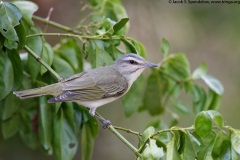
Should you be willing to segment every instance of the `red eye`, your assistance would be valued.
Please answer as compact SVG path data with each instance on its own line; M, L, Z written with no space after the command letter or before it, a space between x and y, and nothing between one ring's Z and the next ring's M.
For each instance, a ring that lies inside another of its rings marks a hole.
M129 60L130 65L131 64L134 64L136 62L133 60Z

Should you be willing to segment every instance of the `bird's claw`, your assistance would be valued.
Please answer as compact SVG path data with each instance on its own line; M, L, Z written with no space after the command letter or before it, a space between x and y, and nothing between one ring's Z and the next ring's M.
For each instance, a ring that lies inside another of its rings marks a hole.
M104 120L103 123L102 128L104 129L109 128L109 127L111 124L112 123L108 120Z

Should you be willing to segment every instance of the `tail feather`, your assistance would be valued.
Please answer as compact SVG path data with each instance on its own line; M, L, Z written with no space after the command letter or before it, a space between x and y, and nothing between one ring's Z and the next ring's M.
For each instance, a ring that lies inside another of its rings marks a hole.
M18 97L22 99L24 99L29 98L42 96L47 95L56 95L61 93L59 93L61 90L60 86L57 82L57 84L54 84L43 87L31 89L20 91L14 91L13 94L14 94Z

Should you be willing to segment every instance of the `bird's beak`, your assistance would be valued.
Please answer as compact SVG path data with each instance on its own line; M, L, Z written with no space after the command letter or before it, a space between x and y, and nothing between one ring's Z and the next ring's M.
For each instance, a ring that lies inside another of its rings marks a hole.
M149 68L158 67L158 65L150 62L147 62L145 65L146 68Z

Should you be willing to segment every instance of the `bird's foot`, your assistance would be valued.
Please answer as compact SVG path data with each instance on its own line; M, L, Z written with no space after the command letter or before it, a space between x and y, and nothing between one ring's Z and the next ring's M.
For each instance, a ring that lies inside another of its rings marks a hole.
M109 127L111 124L112 123L108 120L103 120L102 123L103 123L102 128L104 129L109 128Z

